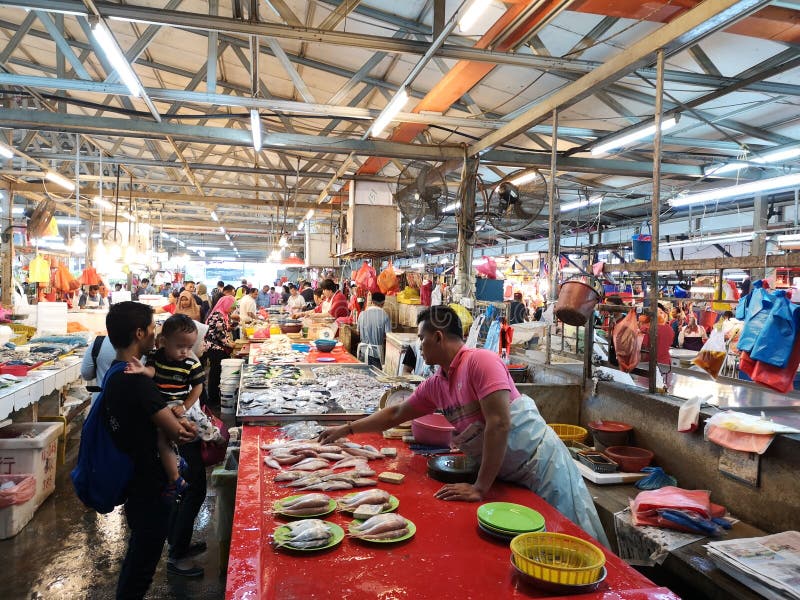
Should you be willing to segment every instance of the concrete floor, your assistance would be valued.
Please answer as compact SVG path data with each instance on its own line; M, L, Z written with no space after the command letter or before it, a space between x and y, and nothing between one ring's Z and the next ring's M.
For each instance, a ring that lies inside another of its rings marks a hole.
M77 457L77 432L68 445L66 464L58 467L55 491L39 508L30 523L14 537L0 542L0 561L4 570L0 582L0 598L7 600L70 600L79 599L103 600L113 598L118 574L126 547L127 529L121 507L107 515L101 515L84 507L74 494L69 475ZM219 550L215 527L215 501L213 488L209 488L209 494L196 521L194 540L206 540L209 550L195 560L205 569L205 577L192 579L166 573L166 546L149 592L147 599L172 600L210 600L224 598L225 578L219 575Z

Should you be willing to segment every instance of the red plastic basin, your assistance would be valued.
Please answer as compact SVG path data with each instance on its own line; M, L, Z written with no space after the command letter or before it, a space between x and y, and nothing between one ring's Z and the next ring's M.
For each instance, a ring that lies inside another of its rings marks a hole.
M413 420L411 428L413 437L417 443L434 446L449 447L451 442L452 435L454 428L442 414L434 413Z
M624 422L600 420L598 421L589 422L588 425L594 439L596 448L601 451L605 448L613 446L627 446L631 441L630 436L633 430L632 426Z
M632 446L613 446L607 448L604 453L610 458L620 465L620 469L624 472L634 473L639 472L650 464L654 456L653 452L646 449Z

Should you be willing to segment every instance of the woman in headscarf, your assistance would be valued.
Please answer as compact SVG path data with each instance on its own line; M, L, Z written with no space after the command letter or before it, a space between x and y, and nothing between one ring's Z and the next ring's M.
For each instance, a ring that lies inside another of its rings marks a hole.
M200 309L201 321L205 321L210 310L211 306L211 299L208 294L206 285L202 283L197 285L197 296L200 298L201 302L199 306Z
M209 364L208 387L208 397L209 405L218 408L221 402L220 391L221 361L230 357L234 346L230 331L231 324L229 316L235 306L235 298L231 296L222 296L210 313L206 322L208 329L204 338L205 357Z
M179 295L176 308L173 314L183 314L188 316L195 321L200 321L200 309L196 302L192 293L185 290Z

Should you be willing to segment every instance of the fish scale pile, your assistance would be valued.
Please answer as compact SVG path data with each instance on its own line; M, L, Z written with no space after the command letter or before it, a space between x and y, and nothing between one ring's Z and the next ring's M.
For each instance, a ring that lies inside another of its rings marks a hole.
M257 364L244 367L242 385L239 397L239 416L288 415L317 415L335 413L367 414L376 410L384 393L391 387L387 384L379 382L367 372L351 367L330 366L313 369L313 377L303 377L302 371L295 366Z
M359 370L347 367L335 366L313 368L315 378L330 391L331 397L345 412L367 413L376 410L382 396L391 386L377 381L373 376Z
M285 440L262 445L261 449L265 452L264 461L266 465L279 471L273 479L277 482L285 482L286 487L294 488L299 491L310 490L327 491L344 490L375 485L377 480L371 479L376 473L369 466L368 461L385 458L375 447L341 440L336 443L325 445L305 440Z

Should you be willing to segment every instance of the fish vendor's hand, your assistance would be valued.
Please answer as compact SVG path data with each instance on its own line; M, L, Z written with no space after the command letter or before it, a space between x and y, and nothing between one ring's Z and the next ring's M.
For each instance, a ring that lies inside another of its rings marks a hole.
M318 441L322 444L328 444L345 437L350 431L349 425L343 425L324 428L318 437Z
M467 483L446 484L433 495L437 498L448 501L456 501L477 502L482 500L483 495L474 485Z

